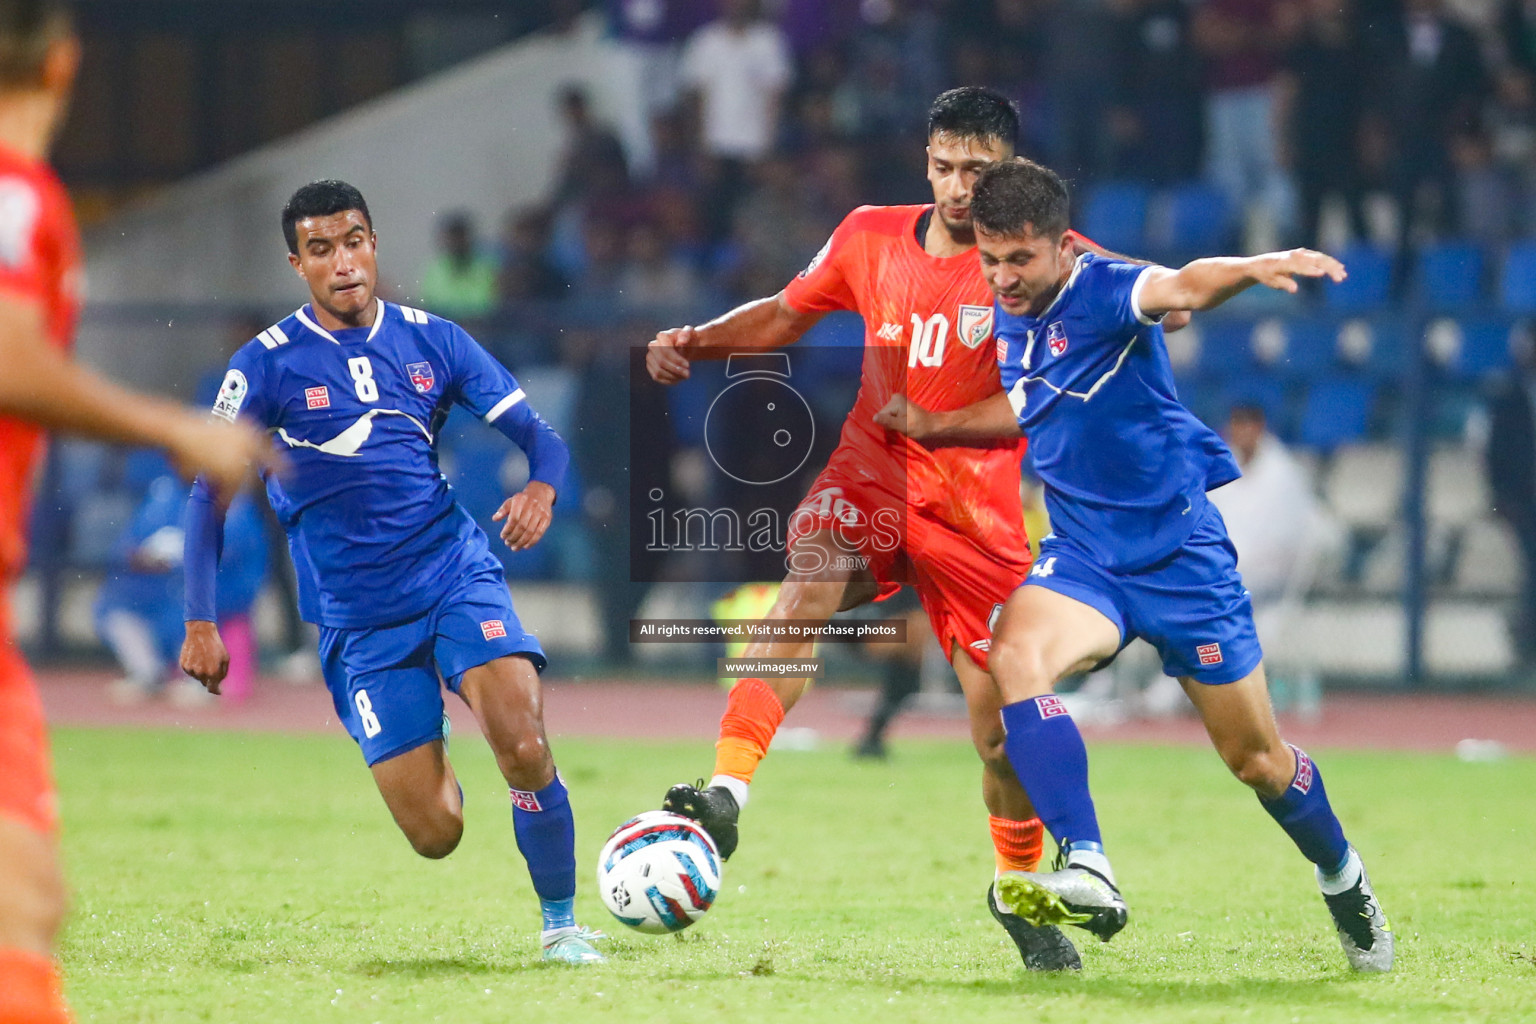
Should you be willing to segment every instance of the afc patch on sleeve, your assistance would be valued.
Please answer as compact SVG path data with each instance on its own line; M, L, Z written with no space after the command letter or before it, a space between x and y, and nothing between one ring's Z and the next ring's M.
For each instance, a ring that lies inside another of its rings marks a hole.
M242 372L236 369L230 369L222 383L212 409L213 414L230 422L234 422L248 392L248 382Z
M0 178L0 265L15 269L32 262L33 237L41 207L35 188L27 181L18 177Z
M798 275L799 278L805 278L815 271L829 253L832 242L833 241L829 238L820 250L816 253L808 264Z

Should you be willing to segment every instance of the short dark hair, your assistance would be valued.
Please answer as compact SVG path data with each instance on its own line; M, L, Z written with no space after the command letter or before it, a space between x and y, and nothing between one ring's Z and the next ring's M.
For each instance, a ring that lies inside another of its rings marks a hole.
M327 216L351 210L359 211L371 232L373 227L367 203L358 189L346 182L335 179L323 179L306 184L294 192L283 209L281 219L283 232L290 253L298 255L297 222L306 218Z
M31 86L40 80L50 47L58 40L69 37L73 32L73 24L69 9L61 0L0 0L0 87Z
M1037 235L1058 237L1069 228L1069 196L1064 182L1053 170L1031 161L1016 159L990 164L978 175L973 191L971 206L972 221L977 229L990 234L1016 237L1026 235L1026 229Z
M965 86L948 90L934 99L928 114L928 138L941 133L958 139L982 141L1000 140L1012 148L1016 146L1020 123L1016 106L1010 99L995 90L977 86Z

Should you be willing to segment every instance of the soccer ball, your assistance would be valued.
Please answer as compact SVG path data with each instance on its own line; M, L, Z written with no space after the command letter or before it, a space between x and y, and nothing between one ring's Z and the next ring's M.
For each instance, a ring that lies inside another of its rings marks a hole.
M680 931L704 916L718 894L723 868L716 844L695 820L664 811L647 811L625 822L610 836L599 855L597 875L600 895L605 905L618 920L644 933L658 934Z

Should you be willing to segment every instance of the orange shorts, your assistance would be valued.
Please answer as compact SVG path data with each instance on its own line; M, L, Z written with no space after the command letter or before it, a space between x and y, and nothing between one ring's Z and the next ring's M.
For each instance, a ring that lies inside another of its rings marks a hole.
M1016 489L986 497L1002 514L990 518L1009 526L993 528L986 536L974 537L939 518L908 506L878 475L867 471L855 451L839 448L818 477L790 522L789 544L818 530L830 530L840 537L839 545L861 561L880 585L876 601L895 595L903 584L914 586L947 659L956 645L965 651L985 670L992 629L1004 601L1027 577L1031 562Z
M41 832L52 834L58 827L57 808L50 763L46 725L41 701L28 668L21 656L8 641L0 640L0 815L14 818Z

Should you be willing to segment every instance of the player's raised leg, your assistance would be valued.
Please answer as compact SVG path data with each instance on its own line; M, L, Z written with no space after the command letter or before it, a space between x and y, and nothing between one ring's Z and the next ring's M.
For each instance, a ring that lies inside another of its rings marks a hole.
M717 741L715 770L707 785L677 784L664 796L663 809L698 820L714 839L723 859L728 859L739 845L738 817L747 800L750 783L786 713L810 685L808 677L742 678L731 690ZM847 552L830 531L818 531L797 540L790 564L812 565L814 570L789 573L764 621L791 619L827 622L837 612L865 603L876 594L872 576L847 564ZM812 657L814 641L754 641L744 649L743 658L795 659Z
M1088 590L1076 589L1090 604L1047 587L1026 585L1016 590L1006 603L991 645L988 665L1005 701L1001 711L1008 762L1029 796L1041 820L1061 847L1062 868L1046 875L1006 872L997 882L998 899L1005 907L1035 925L1072 924L1084 927L1106 941L1124 926L1128 913L1106 856L1088 783L1086 747L1067 709L1052 693L1058 680L1090 667L1117 652L1124 632L1111 604L1094 599ZM1033 576L1054 570L1057 560L1042 554Z
M1082 964L1077 950L1056 925L1036 926L1001 906L996 897L995 881L1006 872L1035 872L1042 855L1043 825L1007 760L1001 717L1002 697L992 676L957 645L953 647L951 661L966 698L972 739L983 764L983 800L989 814L989 825L997 866L993 884L988 886L986 897L987 909L1014 941L1026 968L1036 971L1081 970Z
M1361 858L1347 840L1329 801L1320 770L1305 752L1284 742L1274 720L1262 664L1240 680L1223 684L1208 684L1187 676L1180 681L1199 713L1218 752L1235 776L1255 791L1263 807L1277 821L1316 869L1316 876L1349 963L1358 971L1377 972L1390 971L1394 952L1393 935L1365 871Z
M575 964L599 962L605 959L590 943L575 921L576 862L574 844L574 822L567 791L555 768L544 729L541 690L536 666L526 655L511 655L465 670L458 690L474 712L511 792L515 836L541 904L542 924L541 937L546 959Z

